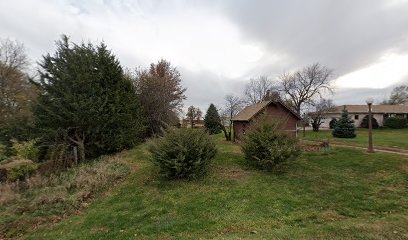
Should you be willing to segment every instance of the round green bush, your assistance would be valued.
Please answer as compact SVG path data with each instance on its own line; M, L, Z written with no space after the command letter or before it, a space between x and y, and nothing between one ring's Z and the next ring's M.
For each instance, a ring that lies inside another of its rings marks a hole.
M364 128L368 128L369 127L368 124L369 126L368 119L368 115L366 115L362 120L361 125L360 123L360 127ZM372 128L374 129L378 129L379 127L378 120L377 122L376 118L372 117Z
M171 128L164 133L164 136L153 140L149 145L148 149L151 154L152 160L159 166L161 174L168 178L182 178L191 179L199 177L206 174L209 162L215 156L217 151L215 143L205 131L200 129L190 129L180 128L182 129Z
M266 117L259 120L248 130L241 143L241 148L248 164L260 169L270 171L275 170L280 166L288 161L297 157L300 155L300 149L296 138L288 135L283 132L279 123Z
M387 118L384 123L384 126L391 128L398 129L406 128L408 124L408 120L404 118L394 117L389 117L391 118Z
M336 118L332 118L330 122L329 123L329 127L330 129L334 129L337 123L338 122Z

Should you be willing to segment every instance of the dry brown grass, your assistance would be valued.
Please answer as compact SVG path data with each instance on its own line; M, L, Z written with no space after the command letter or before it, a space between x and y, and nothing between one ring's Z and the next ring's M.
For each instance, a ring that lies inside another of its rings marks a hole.
M222 168L219 173L220 175L221 176L227 179L232 180L243 180L247 178L250 174L250 172L245 170L244 170L238 166L231 166L233 167L226 168Z
M87 205L90 200L96 195L125 176L130 172L129 164L123 160L121 156L108 156L96 161L79 166L57 174L52 174L49 176L43 176L38 174L24 181L0 184L0 239L13 237L25 231L29 226L35 228L43 223L60 221L62 218Z

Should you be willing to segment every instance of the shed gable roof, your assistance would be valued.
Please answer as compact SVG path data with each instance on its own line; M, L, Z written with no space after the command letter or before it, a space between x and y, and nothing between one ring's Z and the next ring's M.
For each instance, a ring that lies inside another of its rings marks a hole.
M248 121L258 113L270 104L273 103L282 105L285 109L292 114L298 119L300 120L301 118L294 112L285 105L279 101L273 101L269 100L271 101L263 101L259 103L251 105L246 107L234 117L233 116L232 121Z

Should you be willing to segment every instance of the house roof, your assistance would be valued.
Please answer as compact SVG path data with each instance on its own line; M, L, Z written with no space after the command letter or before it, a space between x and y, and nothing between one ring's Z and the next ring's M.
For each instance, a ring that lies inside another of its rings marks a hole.
M299 116L289 108L286 105L279 101L274 101L271 100L267 101L263 101L259 103L251 105L246 107L240 112L235 116L232 119L232 121L248 121L254 116L262 110L267 106L272 103L279 104L283 106L284 107L297 118L300 120L301 119L300 116Z
M373 105L372 108L372 112L375 113L408 113L408 106L402 105ZM366 105L341 105L343 106L338 106L336 107L336 111L331 113L336 113L341 112L346 106L346 111L347 109L349 113L367 113L368 111L368 106Z

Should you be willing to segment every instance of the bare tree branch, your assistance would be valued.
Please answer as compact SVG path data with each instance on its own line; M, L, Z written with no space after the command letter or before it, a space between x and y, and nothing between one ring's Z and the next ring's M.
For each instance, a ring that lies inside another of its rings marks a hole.
M316 97L322 98L325 93L333 93L333 89L331 85L332 81L331 77L333 72L333 71L325 66L322 66L318 63L316 63L294 72L286 72L282 74L279 78L281 91L286 100L291 102L297 113L300 114L303 105L312 103Z
M250 79L250 81L246 84L244 92L245 98L246 103L249 105L258 103L262 101L266 98L268 97L276 99L280 98L279 97L279 93L277 85L273 80L265 76L260 76L260 77L254 79L254 78Z

